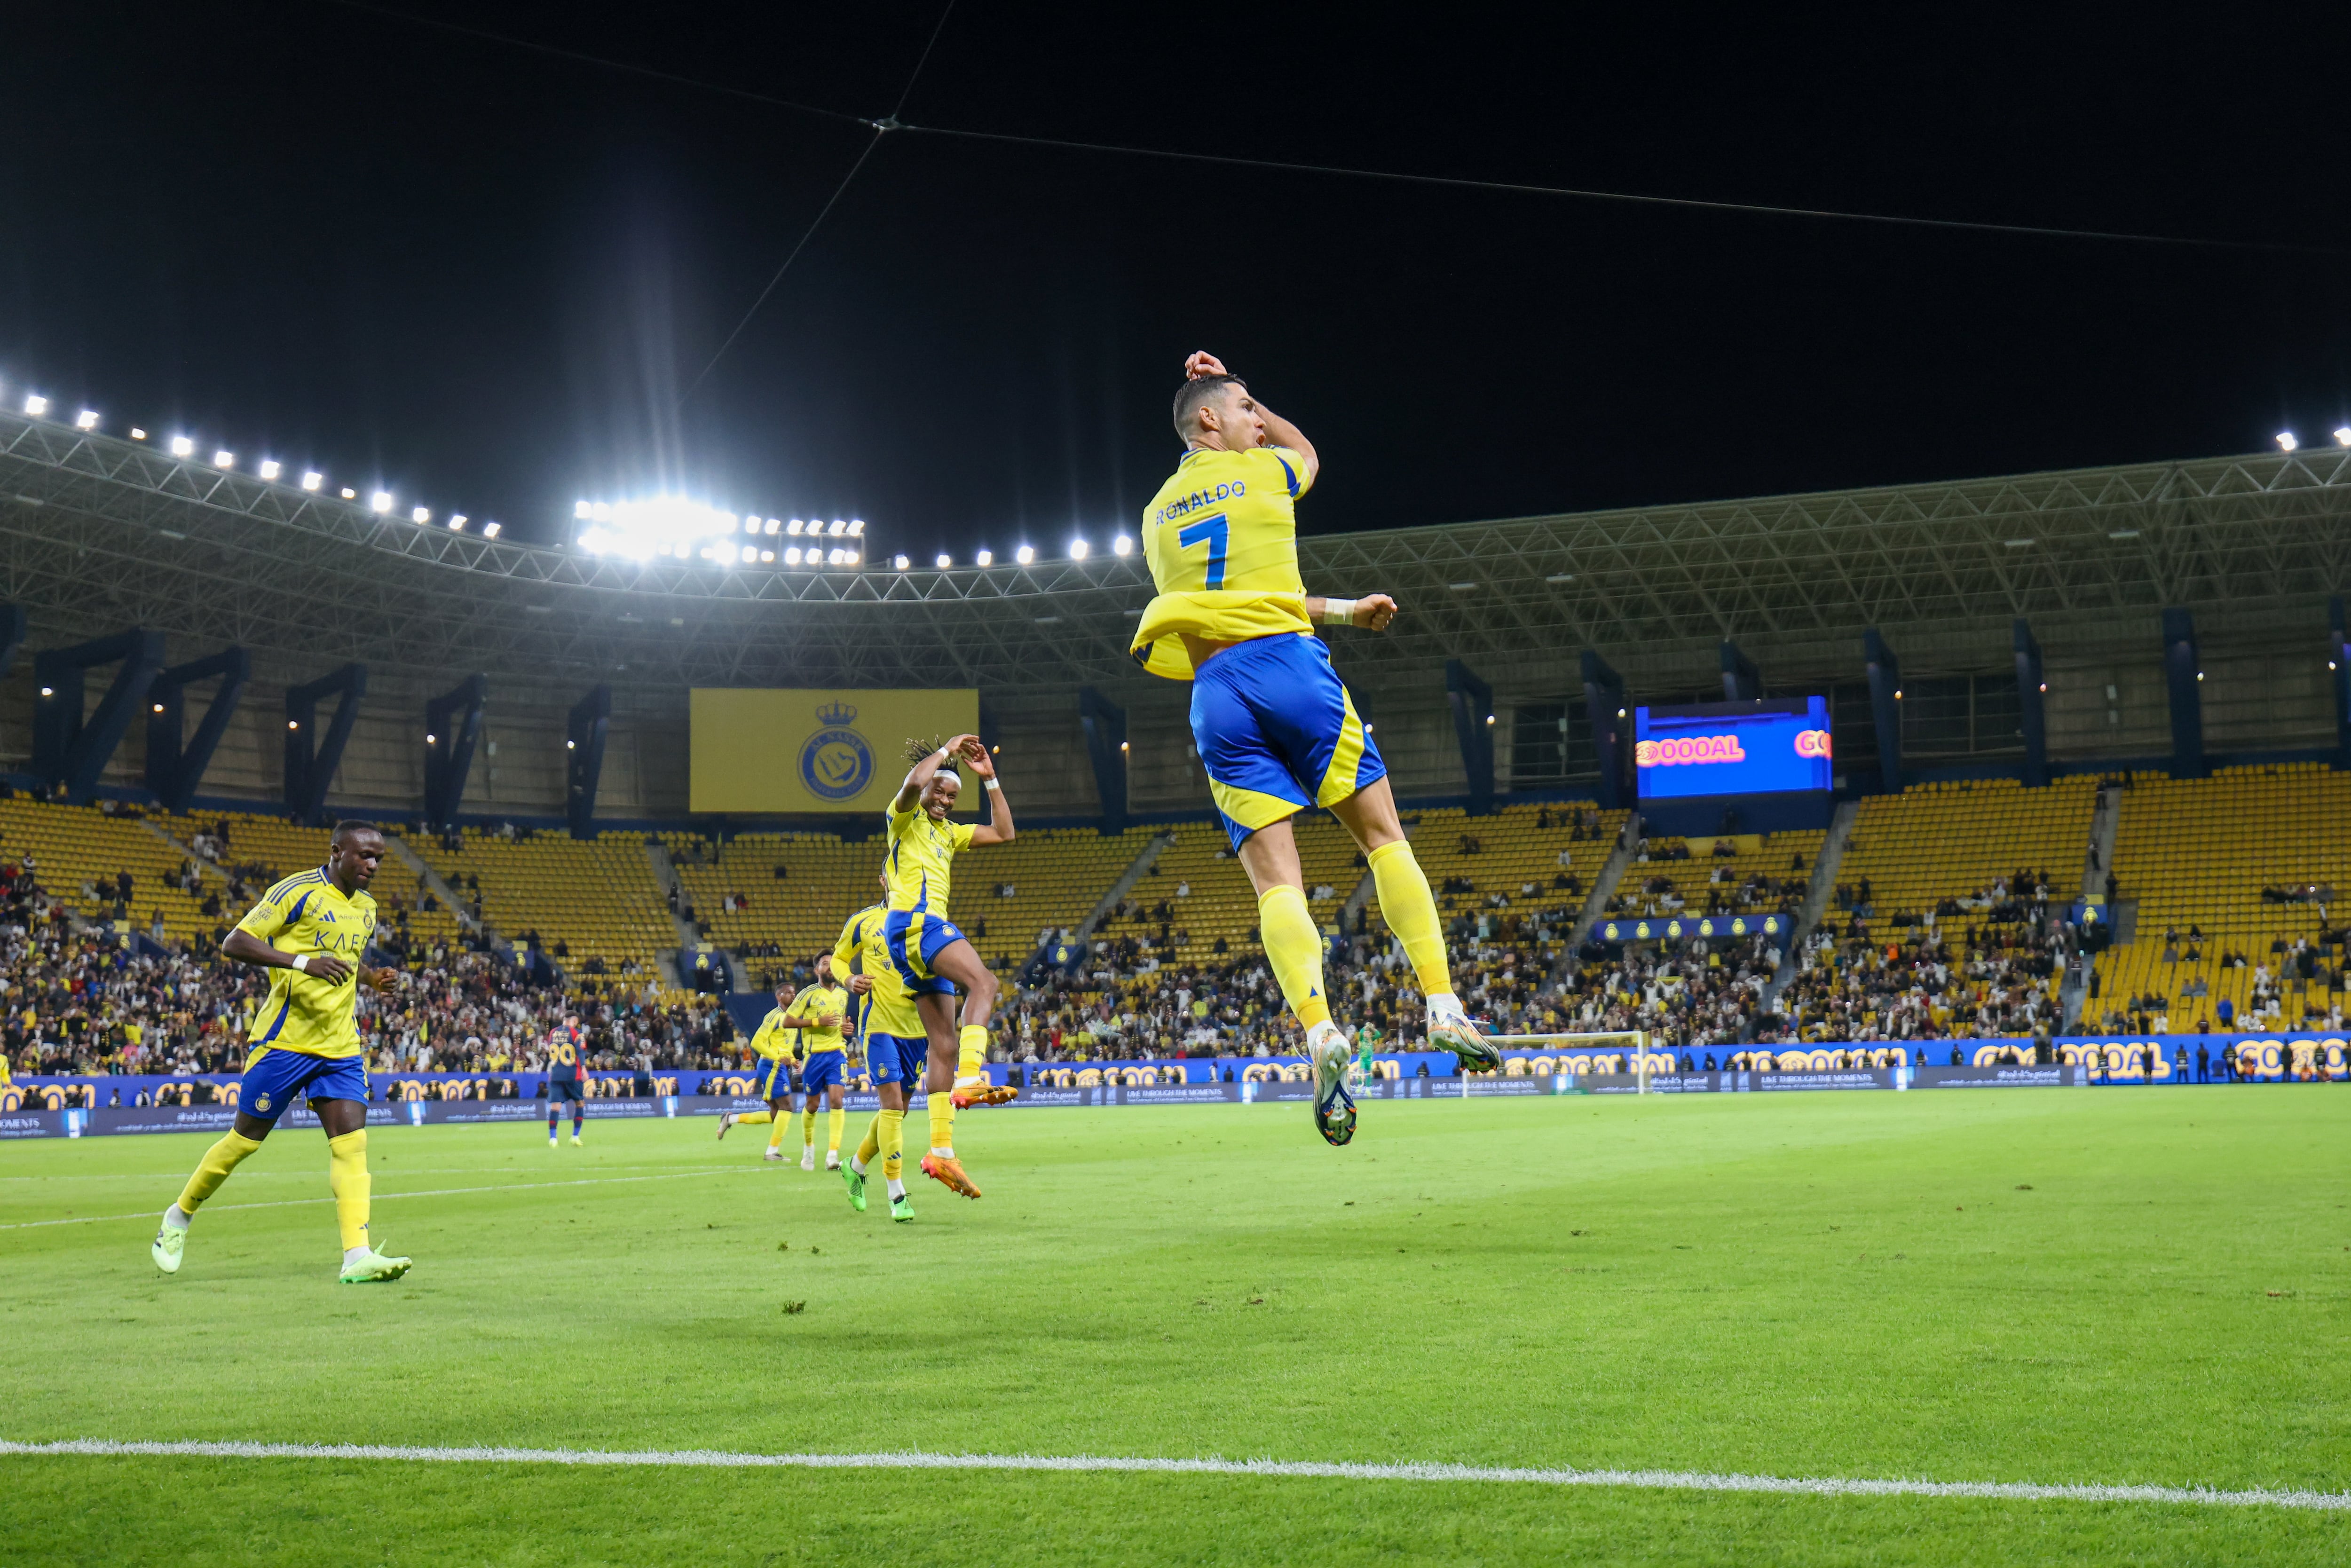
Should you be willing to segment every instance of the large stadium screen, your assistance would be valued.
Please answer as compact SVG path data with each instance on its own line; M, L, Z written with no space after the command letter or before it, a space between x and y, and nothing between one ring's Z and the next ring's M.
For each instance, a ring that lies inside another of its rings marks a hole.
M977 695L974 689L850 690L697 688L691 692L690 804L692 811L744 813L882 812L905 775L905 745L910 738L937 739L977 730ZM966 805L976 799L967 779Z
M1812 698L1671 707L1638 707L1635 711L1635 761L1639 798L1645 800L1828 789L1834 785L1832 743L1825 698Z

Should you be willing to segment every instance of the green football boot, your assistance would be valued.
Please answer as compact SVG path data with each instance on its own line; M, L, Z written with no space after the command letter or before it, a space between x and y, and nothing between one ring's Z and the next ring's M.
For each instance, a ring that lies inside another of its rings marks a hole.
M845 1162L838 1167L844 1180L849 1200L853 1209L862 1213L868 1207L865 1191L866 1177Z
M371 1246L361 1257L346 1264L340 1274L340 1281L348 1284L391 1282L403 1277L413 1268L413 1260L405 1257L388 1257L377 1251Z
M181 1266L188 1228L172 1226L167 1223L161 1226L151 1248L151 1257L158 1269L166 1275L176 1274Z
M893 1197L891 1205L891 1213L893 1221L902 1223L910 1222L915 1217L910 1199L906 1195Z

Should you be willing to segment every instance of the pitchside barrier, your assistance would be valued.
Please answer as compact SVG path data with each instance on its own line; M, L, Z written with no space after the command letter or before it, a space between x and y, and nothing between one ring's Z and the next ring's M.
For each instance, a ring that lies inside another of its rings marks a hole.
M2033 1041L2022 1039L1918 1043L1844 1042L1723 1050L1651 1051L1510 1050L1502 1072L1461 1078L1450 1052L1403 1052L1374 1057L1367 1098L1620 1092L1646 1082L1651 1093L1869 1088L2178 1084L2222 1080L2225 1057L2240 1082L2351 1081L2351 1043L2339 1035L2299 1033L2061 1039L2053 1046L2053 1063L2033 1066ZM240 1098L238 1075L36 1076L0 1086L0 1137L51 1135L43 1118L75 1113L88 1132L204 1130L227 1126ZM1311 1067L1301 1057L1164 1059L1020 1066L1023 1105L1249 1103L1311 1095ZM371 1075L371 1125L530 1121L545 1117L544 1074L409 1072ZM652 1074L652 1095L637 1095L635 1074L590 1074L586 1113L592 1117L711 1114L726 1108L758 1109L758 1076L747 1071L698 1070ZM852 1081L847 1104L868 1109L879 1103L862 1081ZM307 1109L297 1107L283 1123L315 1125ZM990 1074L1002 1082L1012 1070L998 1063ZM1949 1064L1955 1044L1963 1061Z

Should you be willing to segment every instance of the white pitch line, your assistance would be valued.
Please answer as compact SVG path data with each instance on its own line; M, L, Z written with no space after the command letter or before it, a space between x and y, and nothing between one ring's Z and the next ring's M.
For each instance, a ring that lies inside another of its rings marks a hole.
M1385 1464L1092 1456L964 1455L899 1452L852 1454L758 1454L707 1450L610 1451L569 1449L76 1439L43 1444L0 1440L0 1456L178 1457L256 1459L282 1458L444 1463L523 1463L580 1466L736 1469L903 1469L1088 1473L1126 1472L1375 1481L1480 1482L1839 1497L1915 1496L2016 1500L2151 1503L2351 1511L2351 1493L2293 1490L2226 1490L2133 1485L2081 1485L1779 1477L1649 1469L1520 1469L1437 1463Z
M743 1174L733 1167L706 1167L695 1170L651 1176L586 1178L552 1182L510 1183L468 1187L373 1194L372 1202L398 1199L672 1179L715 1174ZM66 1218L38 1221L0 1224L0 1230L6 1230L157 1218L162 1211L149 1209L131 1214ZM225 1212L333 1203L333 1197L206 1206L204 1212ZM744 1172L758 1168L746 1166Z

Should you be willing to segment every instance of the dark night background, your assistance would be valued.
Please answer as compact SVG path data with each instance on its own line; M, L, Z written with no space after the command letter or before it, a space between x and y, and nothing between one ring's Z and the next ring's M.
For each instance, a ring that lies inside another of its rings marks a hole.
M561 538L575 498L674 490L767 515L862 516L876 552L1061 545L1127 527L1178 455L1165 411L1186 352L1211 348L1319 443L1327 468L1306 526L1350 529L2257 450L2287 426L2315 445L2351 418L2351 122L2344 114L2342 14L2215 13L2187 26L2158 12L1634 10L1612 18L1552 8L1108 7L960 0L904 114L911 123L1693 197L2341 248L2332 256L2193 250L1710 213L1222 169L894 133L706 384L676 403L867 141L864 129L315 2L12 9L0 55L0 396L33 390L133 423L506 524L512 537ZM935 0L813 7L589 7L398 0L398 8L866 116L892 107L939 12Z

